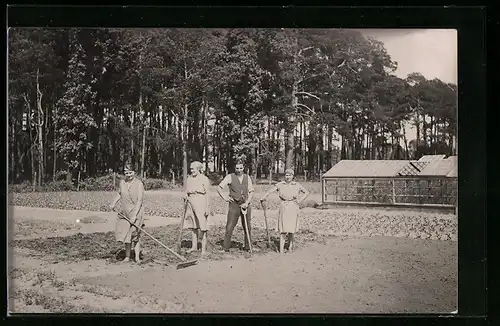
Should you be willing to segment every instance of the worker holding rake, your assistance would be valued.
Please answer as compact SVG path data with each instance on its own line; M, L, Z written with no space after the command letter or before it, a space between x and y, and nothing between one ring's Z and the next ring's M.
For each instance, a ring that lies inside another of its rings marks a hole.
M117 202L121 200L121 206L115 228L115 235L116 241L121 242L125 244L125 258L122 262L128 262L130 259L131 249L133 245L135 256L135 261L140 264L140 231L134 224L140 227L144 227L144 210L143 201L145 192L143 182L136 177L135 173L129 165L126 165L124 171L125 179L120 181L118 192L110 204L110 208L114 211ZM127 218L120 217L121 215Z
M185 222L183 226L184 229L190 229L192 232L192 248L187 252L198 251L198 236L201 232L201 240L202 244L201 255L205 257L206 253L208 224L209 206L209 195L210 183L209 178L202 174L203 168L203 163L196 161L191 164L190 169L191 175L188 177L186 185L186 196L185 198L188 202Z
M252 199L253 193L254 191L251 179L247 174L243 173L244 169L244 164L240 161L238 161L235 167L235 172L227 175L222 181L217 188L218 193L221 197L221 198L229 203L225 235L223 246L224 251L229 252L231 242L232 234L239 218L241 218L243 228L245 232L244 243L244 250L251 250L251 208L249 205ZM229 194L223 194L222 192L227 185L229 189Z
M299 204L308 197L309 191L306 189L299 183L293 180L294 176L294 171L291 169L285 169L285 181L280 182L263 195L260 200L264 205L267 197L274 192L277 192L280 199L279 213L278 217L277 230L280 234L280 253L284 254L284 246L287 234L289 237L289 251L293 251L294 241L294 234L298 229L299 208ZM301 193L305 194L300 198L299 197Z

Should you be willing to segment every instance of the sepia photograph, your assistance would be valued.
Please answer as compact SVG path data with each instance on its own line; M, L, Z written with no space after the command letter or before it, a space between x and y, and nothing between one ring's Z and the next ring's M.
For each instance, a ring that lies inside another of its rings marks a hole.
M212 313L457 314L458 310L458 116L457 30L448 29L183 28L37 28L17 27L7 29L8 156L8 314L115 313L197 314Z

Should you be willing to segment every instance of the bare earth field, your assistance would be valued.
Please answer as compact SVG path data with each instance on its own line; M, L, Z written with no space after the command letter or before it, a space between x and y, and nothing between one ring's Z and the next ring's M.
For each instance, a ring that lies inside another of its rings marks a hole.
M96 313L100 312L113 313L355 313L449 313L457 308L458 269L457 222L455 215L420 212L390 211L370 209L325 209L303 208L300 222L301 230L297 235L297 249L281 256L266 246L263 212L255 207L252 221L255 253L251 256L239 249L243 239L241 225L235 229L231 253L220 253L226 206L216 204L211 219L209 257L186 269L176 270L177 259L151 240L145 238L142 265L120 262L116 255L121 246L114 242L112 231L116 217L113 213L96 210L112 197L112 193L29 194L11 194L11 208L9 216L9 312L14 313ZM146 223L147 230L170 247L174 247L178 231L178 207L169 214L169 209L178 203L179 194L172 192L147 192L150 203L156 207L166 207L161 215L149 210ZM272 204L268 216L270 227L275 228L277 212ZM183 242L183 255L190 244L190 235L186 233ZM71 205L58 204L54 198L71 198ZM276 232L271 229L273 243L277 244ZM192 253L187 259L197 258L200 253Z

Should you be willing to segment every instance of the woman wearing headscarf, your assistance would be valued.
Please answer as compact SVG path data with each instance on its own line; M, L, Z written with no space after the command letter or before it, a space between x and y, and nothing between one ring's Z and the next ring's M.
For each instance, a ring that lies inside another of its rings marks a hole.
M110 207L113 211L118 201L121 201L121 206L119 212L127 218L134 224L142 228L144 227L144 208L143 204L145 192L143 182L137 178L135 173L130 165L126 165L124 170L125 178L121 180L118 189L118 193L110 204ZM130 259L131 248L134 247L135 257L135 262L140 263L140 230L118 214L115 230L115 237L117 241L125 244L125 250L126 256L123 262L128 262Z
M298 229L299 205L309 194L308 190L304 188L301 184L293 180L294 176L294 171L288 168L285 172L285 181L280 182L263 195L260 202L264 202L268 196L274 192L277 192L280 199L279 211L277 229L280 234L280 253L284 253L284 246L287 234L289 237L289 250L292 251L294 244L294 234ZM304 194L302 198L298 198L302 192Z
M208 178L202 173L203 169L203 165L200 161L191 162L190 169L190 175L187 179L186 188L186 199L188 203L184 228L192 230L192 248L187 252L198 251L198 236L200 232L202 245L201 254L202 256L206 255L209 207L209 196L210 182Z

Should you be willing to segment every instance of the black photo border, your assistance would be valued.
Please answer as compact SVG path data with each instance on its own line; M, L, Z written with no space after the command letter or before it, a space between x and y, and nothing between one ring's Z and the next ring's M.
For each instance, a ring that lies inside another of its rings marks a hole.
M23 323L36 320L37 325L56 321L99 324L104 323L162 323L208 323L216 317L218 322L223 322L247 324L256 322L317 324L330 322L347 324L388 323L401 323L405 325L414 323L483 324L487 323L486 232L486 140L487 125L486 112L486 11L484 7L337 7L262 6L216 7L86 6L20 6L14 5L7 8L7 26L11 28L20 27L123 27L131 28L186 27L223 28L227 27L340 28L454 28L458 31L459 143L459 262L459 315L449 315L310 315L137 315L119 319L124 315L78 315L12 316L8 318L10 322ZM499 127L493 120L492 128Z

